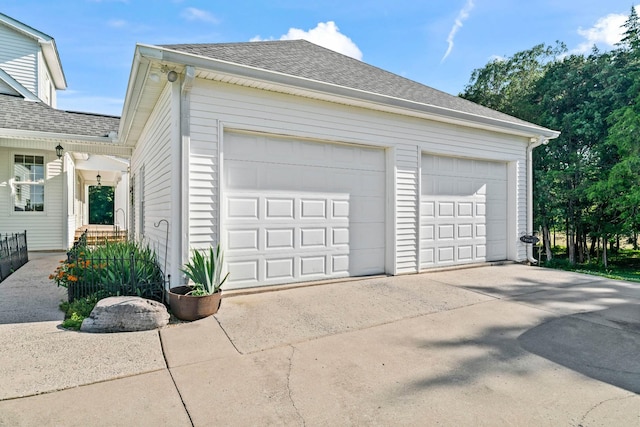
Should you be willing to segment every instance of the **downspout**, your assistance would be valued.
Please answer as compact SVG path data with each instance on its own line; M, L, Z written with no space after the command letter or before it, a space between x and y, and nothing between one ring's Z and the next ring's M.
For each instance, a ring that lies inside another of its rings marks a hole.
M195 76L195 67L186 65L184 79L181 86L180 103L181 160L182 165L181 184L181 205L182 209L181 216L181 231L182 235L181 248L181 266L189 261L190 255L189 214L190 210L190 198L189 194L190 180L189 176L190 172L190 113L191 109L190 100L190 96Z
M526 157L527 165L527 222L526 226L528 231L527 234L533 235L533 162L532 155L533 149L541 145L546 145L550 139L540 136L537 138L531 138L530 142L527 147ZM527 244L526 248L527 252L527 260L532 264L537 264L537 260L533 257L533 244Z

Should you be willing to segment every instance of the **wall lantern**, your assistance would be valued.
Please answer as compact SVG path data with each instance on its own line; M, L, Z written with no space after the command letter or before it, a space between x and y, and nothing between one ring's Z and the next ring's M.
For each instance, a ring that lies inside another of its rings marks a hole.
M101 186L101 176L99 172L96 177L97 182L98 186Z
M62 157L64 148L59 144L55 147L56 154L59 159Z

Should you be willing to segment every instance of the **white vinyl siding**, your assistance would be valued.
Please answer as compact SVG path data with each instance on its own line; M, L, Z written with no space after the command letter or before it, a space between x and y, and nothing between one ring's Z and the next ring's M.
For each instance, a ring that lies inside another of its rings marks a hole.
M524 165L527 139L480 129L475 129L439 122L385 113L364 109L228 84L196 79L191 95L192 132L191 137L191 167L204 168L205 173L197 175L199 182L191 182L191 196L197 196L190 204L190 229L190 239L199 247L218 243L219 211L217 190L218 169L216 154L221 133L219 128L252 131L329 141L369 145L383 148L394 147L391 167L386 172L395 186L388 202L396 204L392 234L395 238L395 247L387 267L387 273L414 272L418 270L418 225L417 206L419 194L419 178L418 169L420 153L424 151L439 155L472 157L481 160L498 161L517 166L512 178L518 182L510 183L515 194L509 200L509 209L517 216L509 233L509 254L515 254L514 258L522 259L525 248L514 238L525 232L526 216L526 182L523 168L519 165Z
M28 246L30 250L64 250L68 249L65 244L66 239L64 235L66 219L63 193L64 181L62 170L62 162L53 153L33 150L17 150L0 147L0 233L21 232L28 229ZM12 194L12 186L8 184L13 178L13 162L15 154L24 154L44 156L45 170L45 187L44 212L14 212L14 194Z
M210 245L215 246L218 242L218 223L219 219L218 198L219 194L218 187L218 147L217 143L219 128L218 122L213 114L209 111L199 109L191 111L191 136L189 166L189 244L192 249L205 249Z
M397 145L395 151L395 157L396 175L395 179L396 187L396 225L395 229L396 247L396 273L409 273L417 271L417 248L418 236L417 232L418 216L419 174L418 170L420 157L418 149L415 145Z
M4 47L0 51L0 67L36 96L38 95L38 81L37 62L39 47L37 41L4 26L0 24L0 45Z
M164 254L166 230L164 223L158 228L153 226L162 219L166 219L171 223L171 142L172 133L171 96L170 86L167 85L165 89L161 94L157 104L145 127L135 152L131 160L131 170L136 178L135 193L136 213L133 217L138 240L144 237L144 242L151 246L159 256L160 264L164 265L165 252ZM144 201L144 211L139 205ZM174 230L170 223L169 229ZM170 271L169 261L166 262Z
M51 75L45 61L42 53L40 52L38 55L38 63L42 65L38 67L39 95L40 99L51 107L56 108L56 92L53 83Z
M19 94L11 87L2 81L0 81L0 94L17 95Z

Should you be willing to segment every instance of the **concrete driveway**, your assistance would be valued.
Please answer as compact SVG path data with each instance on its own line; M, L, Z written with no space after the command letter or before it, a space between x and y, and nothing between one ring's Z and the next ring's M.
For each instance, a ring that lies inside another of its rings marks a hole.
M0 425L348 425L489 425L640 426L640 285L527 266L509 264L496 266L395 277L376 278L224 298L219 314L201 321L169 327L159 332L94 336L58 330L60 340L82 349L83 363L75 362L74 388L60 378L62 388L54 384L29 393L4 393L0 399ZM27 360L22 368L53 377L61 373L54 363L46 365L47 371ZM0 348L0 364L20 355L18 347L15 354ZM0 370L2 377L14 381L10 372ZM154 363L135 365L145 357ZM111 364L120 357L131 363ZM18 330L31 324L11 324ZM142 340L146 349L134 346Z

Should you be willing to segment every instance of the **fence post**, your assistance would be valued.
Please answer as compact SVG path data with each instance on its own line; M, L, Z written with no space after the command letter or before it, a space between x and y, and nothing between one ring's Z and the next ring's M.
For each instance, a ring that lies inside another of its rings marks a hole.
M130 272L129 279L130 281L129 286L131 290L135 289L136 280L135 275L135 256L133 252L131 252L130 255L130 266L129 264Z

